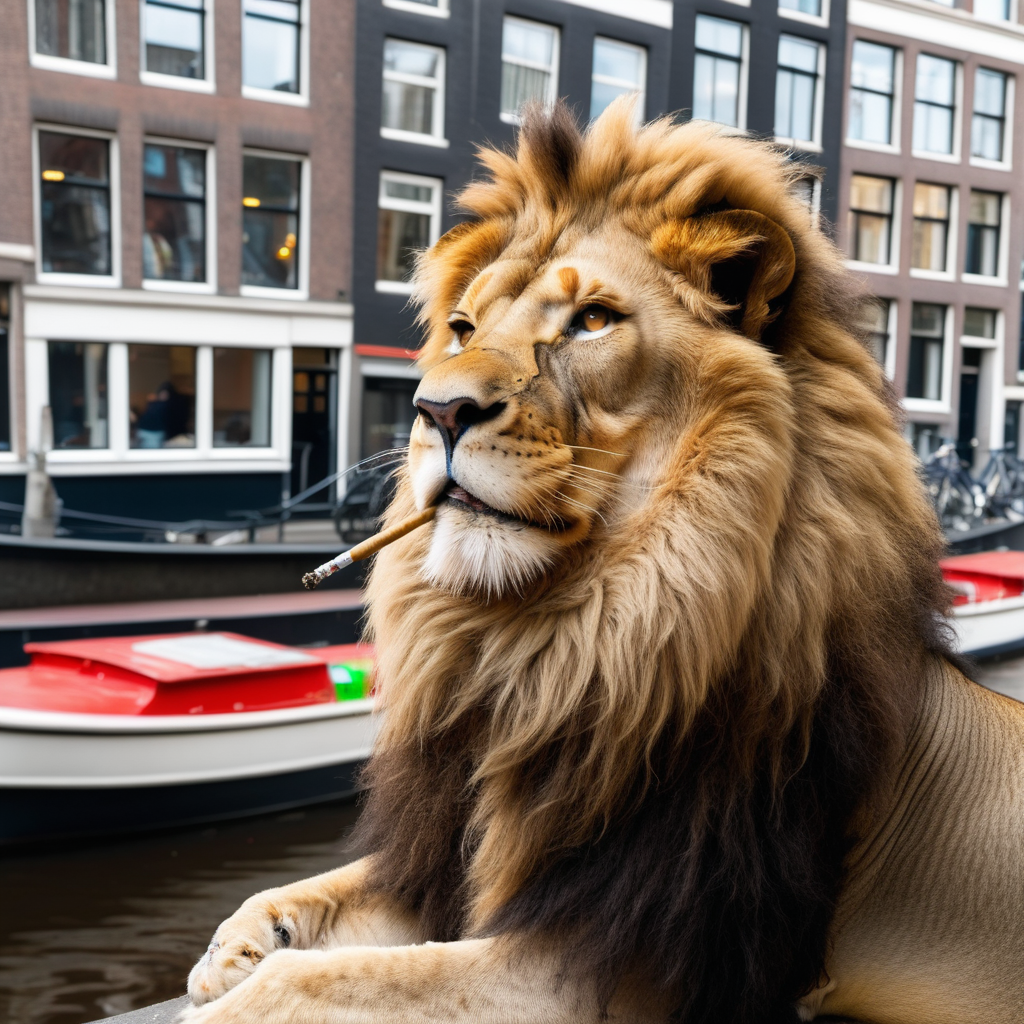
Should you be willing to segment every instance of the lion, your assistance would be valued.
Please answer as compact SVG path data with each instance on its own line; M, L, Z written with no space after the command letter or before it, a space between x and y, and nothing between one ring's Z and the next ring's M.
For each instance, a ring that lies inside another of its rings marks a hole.
M420 258L414 288L426 337L410 448L388 521L437 505L435 521L379 553L368 584L369 630L376 643L381 732L369 764L358 837L366 856L339 870L253 896L220 927L189 979L188 1024L451 1022L466 1024L589 1024L600 1021L771 1024L824 1017L874 1024L1007 1024L1024 1020L1024 707L972 684L955 664L946 623L949 598L936 562L944 544L883 373L861 340L862 302L833 244L812 224L795 183L800 170L780 149L707 123L658 120L636 129L629 102L617 101L584 132L563 107L525 114L514 153L481 150L488 173L460 195L469 216Z

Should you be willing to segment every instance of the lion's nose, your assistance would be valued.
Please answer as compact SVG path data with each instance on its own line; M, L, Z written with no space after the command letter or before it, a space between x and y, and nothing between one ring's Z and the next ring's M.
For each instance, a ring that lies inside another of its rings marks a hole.
M472 397L461 397L445 403L435 402L420 398L415 403L416 407L429 416L441 433L449 453L463 433L472 425L490 420L498 416L505 408L505 403L499 402L483 407Z

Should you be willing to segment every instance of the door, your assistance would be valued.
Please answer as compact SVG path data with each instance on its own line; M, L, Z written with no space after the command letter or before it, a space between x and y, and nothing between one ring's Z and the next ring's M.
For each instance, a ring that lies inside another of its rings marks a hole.
M296 495L336 470L337 378L337 355L336 350L297 348L293 350L293 406L291 495ZM309 497L311 502L333 501L335 489L334 485Z

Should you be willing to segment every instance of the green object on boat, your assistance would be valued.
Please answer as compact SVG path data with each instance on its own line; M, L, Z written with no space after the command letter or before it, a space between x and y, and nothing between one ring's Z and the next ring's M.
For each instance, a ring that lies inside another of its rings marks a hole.
M360 659L353 661L329 665L328 670L335 689L336 699L340 701L363 699L368 696L372 683L371 674L373 661Z

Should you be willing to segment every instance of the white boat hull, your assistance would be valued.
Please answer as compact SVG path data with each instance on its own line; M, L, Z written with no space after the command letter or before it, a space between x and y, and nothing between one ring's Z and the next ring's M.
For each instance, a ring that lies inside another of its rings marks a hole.
M974 603L955 607L952 621L959 640L962 653L975 657L992 655L1024 647L1024 597L1018 596Z

